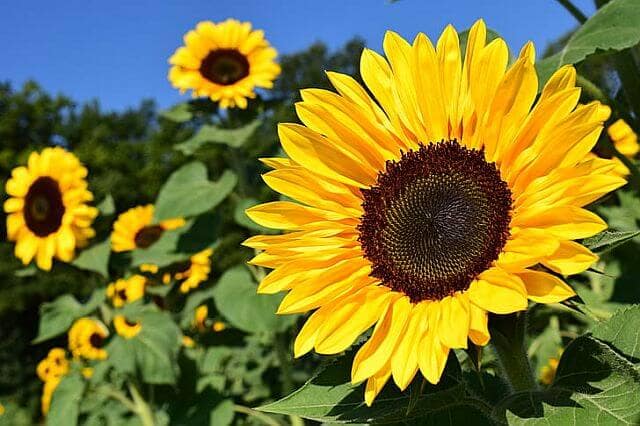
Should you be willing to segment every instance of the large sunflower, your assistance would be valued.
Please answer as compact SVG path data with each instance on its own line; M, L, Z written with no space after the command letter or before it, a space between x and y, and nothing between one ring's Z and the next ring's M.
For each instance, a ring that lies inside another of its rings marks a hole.
M70 262L74 256L76 247L83 247L95 233L91 226L98 213L97 208L86 205L93 199L93 195L87 188L87 170L74 155L59 147L44 148L41 153L33 152L29 156L27 166L21 166L13 169L11 178L6 182L6 192L10 197L4 204L4 209L7 214L7 233L9 241L16 241L15 254L26 266L35 256L37 266L44 270L51 270L53 257L65 262Z
M201 22L184 36L185 46L178 48L169 60L172 65L168 77L173 86L184 92L191 89L194 97L203 96L218 102L222 108L232 107L247 108L247 98L255 98L255 87L272 88L274 79L280 74L280 67L275 61L277 52L264 37L263 30L252 30L251 23L229 19L221 23Z
M366 381L365 400L369 405L391 376L399 388L405 389L419 369L429 382L438 383L450 349L466 348L468 339L480 346L489 343L488 313L506 314L526 309L529 300L542 303L560 302L575 293L559 276L584 272L598 257L574 240L591 236L606 228L606 223L583 207L626 182L611 172L615 165L611 160L586 157L599 137L608 109L597 102L579 106L580 89L575 87L576 72L570 65L557 70L539 95L532 43L525 45L514 64L508 68L509 50L501 38L486 44L486 25L478 20L469 33L465 57L461 57L458 35L452 26L446 28L435 47L423 33L410 44L392 31L383 40L387 59L368 49L362 53L360 71L367 90L346 74L328 73L337 93L316 89L303 90L296 111L304 125L280 124L280 142L289 158L267 159L265 163L275 169L263 176L269 187L299 202L279 201L255 206L246 212L257 224L287 231L284 235L254 236L244 243L261 251L251 263L273 269L259 285L259 293L289 292L279 307L278 313L298 313L314 310L295 341L294 350L297 358L313 349L322 354L336 354L350 347L359 335L374 326L372 334L354 357L352 382Z
M184 219L179 218L166 220L156 224L153 223L154 205L147 205L134 207L119 215L113 226L113 231L111 235L111 241L113 252L120 252L129 251L140 248L147 248L154 244L162 235L164 231L176 229L184 225Z

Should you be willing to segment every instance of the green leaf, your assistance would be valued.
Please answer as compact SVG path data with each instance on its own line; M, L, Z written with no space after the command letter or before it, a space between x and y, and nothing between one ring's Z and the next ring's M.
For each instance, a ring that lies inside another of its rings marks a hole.
M243 146L261 124L261 120L255 120L244 126L233 129L227 129L221 128L211 125L203 125L197 133L189 139L175 146L176 149L187 155L192 155L200 148L205 145L210 143L221 144L225 144L231 147L236 148Z
M30 277L36 275L38 271L38 268L33 264L31 264L23 268L15 271L14 274L17 277Z
M591 330L592 336L613 345L617 349L629 357L636 358L640 358L640 305L634 305L618 310L609 320L597 323Z
M250 333L263 332L276 332L286 330L296 319L295 315L280 316L275 313L279 304L282 299L282 295L260 295L255 292L257 288L248 270L243 266L238 266L225 272L216 285L213 292L215 304L218 310L234 327Z
M167 313L144 309L138 313L132 313L131 310L125 315L128 320L140 322L142 329L136 336L128 339L118 335L113 340L108 347L109 361L117 370L126 373L131 373L136 370L141 374L144 382L152 384L174 384L178 375L177 366L177 356L180 345L181 332Z
M60 297L51 302L44 303L40 308L40 319L38 335L32 343L39 343L59 335L66 332L75 320L92 312L104 301L105 295L105 290L101 288L95 290L86 304L81 304L72 296L67 294Z
M160 116L166 119L176 122L180 123L188 121L192 119L193 115L190 110L190 103L180 103L160 113Z
M640 393L640 378L635 366L619 355L605 344L587 336L583 336L576 339L567 347L561 359L552 388L544 391L519 392L505 399L498 408L508 407L507 418L509 425L580 425L591 424L616 425L621 424L636 425L640 419L640 405L637 398Z
M47 416L47 425L53 426L57 425L66 426L75 426L78 422L78 416L81 402L85 386L85 381L80 374L76 373L63 377L53 394L49 412Z
M102 216L109 216L115 213L115 205L113 197L109 193L97 206L97 207L99 211Z
M614 231L608 230L602 232L599 234L583 240L582 244L595 253L600 254L608 252L640 235L640 231Z
M108 237L107 239L83 250L79 255L71 264L79 268L99 273L101 275L106 278L108 277L108 268L111 249L110 240Z
M536 65L540 83L539 84L540 90L554 71L564 64L575 64L580 62L590 55L600 51L617 51L629 48L640 42L640 3L636 0L612 0L600 9L571 36L562 50L554 55L539 61Z
M474 425L490 425L491 407L483 400L468 393L462 380L461 369L452 351L439 386L426 384L413 409L407 414L411 398L409 392L400 393L393 383L388 383L370 408L364 404L364 386L349 383L353 356L343 356L335 364L328 366L299 389L281 400L259 407L260 411L289 415L295 415L320 422L333 423L397 423L419 418L418 425L464 424L472 418ZM419 372L415 380L422 382L422 377Z
M237 179L236 175L228 170L224 171L219 180L215 182L208 181L207 170L204 164L200 162L191 162L180 168L171 175L160 191L156 201L154 222L180 217L184 218L200 214L212 209L225 199L236 185Z

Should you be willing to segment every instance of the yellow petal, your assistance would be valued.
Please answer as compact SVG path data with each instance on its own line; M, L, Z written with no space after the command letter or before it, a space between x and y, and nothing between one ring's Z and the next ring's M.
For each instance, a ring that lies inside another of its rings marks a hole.
M525 214L516 215L512 220L512 226L543 229L555 237L562 240L570 240L590 237L606 229L608 224L595 214L579 207L573 206L559 206L542 210L531 208Z
M405 330L400 338L396 347L391 356L391 363L393 378L397 386L402 390L406 389L413 379L418 369L418 361L419 345L427 325L427 317L425 309L429 302L423 302L414 306L408 316Z
M470 303L470 316L469 337L475 345L485 346L490 340L490 335L488 327L488 313L484 310Z
M540 303L557 303L567 299L575 295L574 290L560 279L548 273L537 271L528 270L517 274L524 283L530 300Z
M469 306L469 302L466 295L462 294L446 297L439 302L441 313L438 326L440 341L449 348L467 348L467 343L470 319Z
M598 256L582 245L572 241L562 241L557 250L543 261L543 264L553 271L565 275L577 274L586 270L598 260Z
M371 406L375 398L381 391L388 380L391 374L391 370L388 362L380 371L373 376L369 378L366 384L365 391L365 402L367 406Z
M518 276L511 274L497 268L492 268L482 273L471 285L467 292L470 302L487 311L499 314L505 314L527 309L527 293L523 282Z
M379 371L386 365L389 365L390 358L398 341L404 332L407 320L412 308L409 300L406 296L398 299L388 308L384 316L377 324L370 338L360 349L354 358L351 376L352 383L357 383L375 375Z

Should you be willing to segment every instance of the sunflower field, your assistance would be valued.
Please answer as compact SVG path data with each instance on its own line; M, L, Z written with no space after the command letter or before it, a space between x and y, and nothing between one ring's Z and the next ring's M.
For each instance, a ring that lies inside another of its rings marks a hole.
M500 34L500 24L479 19L468 29L442 23L441 33L404 38L394 31L378 34L382 45L368 47L357 37L334 51L319 42L295 54L279 55L268 34L240 17L195 22L168 60L167 83L188 97L167 110L150 101L121 112L104 112L97 102L78 104L63 95L52 96L34 82L0 85L0 154L5 222L0 250L0 425L243 425L398 424L421 425L640 425L640 0L596 0L596 12L588 17L569 0L558 0L557 11L575 17L576 28L549 46L508 46Z

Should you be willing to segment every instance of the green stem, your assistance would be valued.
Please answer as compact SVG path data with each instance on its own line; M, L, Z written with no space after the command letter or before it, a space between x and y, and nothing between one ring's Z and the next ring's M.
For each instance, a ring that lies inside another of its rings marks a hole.
M271 417L265 414L251 408L236 404L233 408L235 412L244 414L250 416L254 417L260 420L265 424L271 426L281 426L281 424L277 421Z
M532 371L524 344L526 324L526 311L508 315L496 315L491 318L490 324L492 337L491 341L506 380L514 391L536 390L538 386Z
M135 412L140 419L143 426L154 426L155 424L153 413L151 409L139 392L137 388L133 383L129 383L129 390L133 398L136 408Z
M555 0L564 7L576 20L582 24L587 21L588 18L569 0Z
M118 390L107 386L103 386L95 389L95 393L99 393L118 401L121 403L131 411L135 413L137 409L137 407L125 394Z

